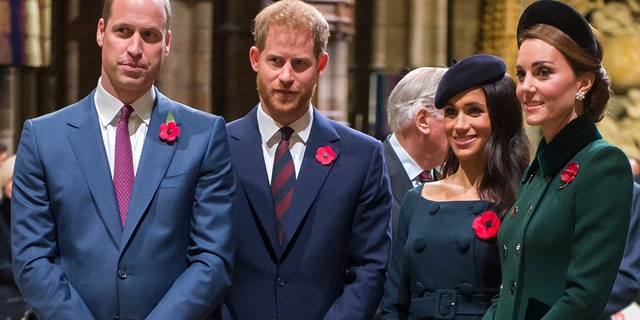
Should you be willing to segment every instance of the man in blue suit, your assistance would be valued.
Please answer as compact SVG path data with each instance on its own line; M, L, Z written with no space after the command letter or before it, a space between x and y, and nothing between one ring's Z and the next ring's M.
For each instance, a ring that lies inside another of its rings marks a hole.
M327 65L328 55L325 50L329 34L328 24L320 12L312 6L298 0L282 0L268 6L256 17L254 35L256 45L249 51L252 68L256 71L260 104L244 117L228 125L229 139L238 181L238 209L233 218L236 249L234 281L225 300L227 318L245 320L268 319L293 320L338 319L371 319L381 299L390 247L389 225L391 206L389 178L385 168L381 143L371 137L326 118L311 105L310 101L318 79Z
M235 186L224 120L172 101L157 91L153 84L169 51L171 34L169 28L171 10L169 0L108 0L97 28L97 43L102 49L102 72L96 90L79 102L48 115L26 121L17 152L13 189L12 227L12 246L16 281L25 298L41 319L212 319L229 283L233 256L231 236L231 215ZM126 176L132 184L119 180L118 175ZM118 145L129 141L131 147L122 149ZM130 197L122 197L123 191L130 193ZM122 157L128 153L129 161Z

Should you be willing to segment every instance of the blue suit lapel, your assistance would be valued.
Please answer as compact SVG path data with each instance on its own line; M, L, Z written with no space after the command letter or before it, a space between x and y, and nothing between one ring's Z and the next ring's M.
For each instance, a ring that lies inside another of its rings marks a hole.
M321 115L318 111L314 109L314 118L302 163L302 165L297 179L292 202L285 221L285 236L283 244L288 246L292 237L295 233L308 213L328 175L340 155L341 147L339 136L328 119ZM318 148L329 146L335 151L336 159L326 166L316 160L316 153Z
M125 226L123 230L123 235L121 241L121 247L125 248L137 226L143 218L169 166L181 139L188 139L181 134L175 142L169 143L160 139L158 134L160 125L166 121L169 110L173 113L177 126L182 126L182 119L179 111L171 107L172 103L165 97L156 90L156 101L151 116L148 130L143 149L137 170Z
M97 112L93 101L94 91L79 103L68 124L71 128L68 138L86 182L94 200L98 216L104 225L113 244L117 249L122 232L112 179L106 154L103 145L102 135L100 130Z
M237 122L237 126L233 126L238 130L231 130L229 133L232 139L236 140L234 150L235 150L239 161L234 161L235 169L247 197L256 214L259 221L269 238L271 248L277 253L280 246L278 242L275 219L275 212L273 204L273 200L264 162L264 158L262 152L261 138L257 122L257 108L254 108L251 112Z

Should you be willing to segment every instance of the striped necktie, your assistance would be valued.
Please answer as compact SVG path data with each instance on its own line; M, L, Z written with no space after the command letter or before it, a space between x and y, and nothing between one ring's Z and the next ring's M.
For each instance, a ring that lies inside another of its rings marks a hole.
M279 244L283 243L285 232L285 228L284 219L286 219L286 213L290 206L296 180L295 175L295 169L292 157L289 148L289 139L293 133L293 129L289 127L284 127L280 129L281 135L281 140L278 145L275 154L271 186L275 210L275 216L277 227Z

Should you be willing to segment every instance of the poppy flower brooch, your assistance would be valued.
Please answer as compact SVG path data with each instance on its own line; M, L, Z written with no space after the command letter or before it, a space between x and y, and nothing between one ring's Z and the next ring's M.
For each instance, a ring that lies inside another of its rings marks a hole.
M565 169L561 172L561 177L560 175L561 180L564 184L559 187L559 189L562 189L568 186L576 177L579 171L579 166L575 161L574 163L573 161L568 163Z
M475 233L480 239L485 240L492 238L496 238L498 233L499 228L501 223L496 213L492 211L485 211L479 216L474 219L472 223L472 228L474 229Z
M160 128L159 135L160 139L167 142L174 142L178 137L180 133L180 128L176 125L174 117L170 110L167 116L166 122L161 124L159 130Z
M323 146L325 147L320 147L317 149L316 156L316 160L323 165L327 165L331 164L336 157L336 155L334 151L331 147L332 146Z

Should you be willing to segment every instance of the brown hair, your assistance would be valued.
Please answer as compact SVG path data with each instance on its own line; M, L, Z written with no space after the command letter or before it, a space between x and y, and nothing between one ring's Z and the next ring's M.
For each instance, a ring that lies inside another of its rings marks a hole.
M253 33L256 46L261 52L264 49L268 32L271 26L278 26L296 30L299 29L307 30L313 36L314 44L314 54L318 59L326 48L330 33L328 23L322 14L316 8L311 5L299 0L282 0L271 4L262 10L255 18L255 27Z
M566 34L556 27L544 24L537 24L521 32L518 36L518 48L527 39L538 39L547 43L555 48L566 58L574 73L578 75L586 73L591 73L595 75L594 83L591 88L586 94L584 105L585 112L594 122L598 122L602 120L606 114L608 101L611 95L610 80L609 76L602 65L603 50L600 41L596 38L597 51L595 55L588 54L573 40Z

